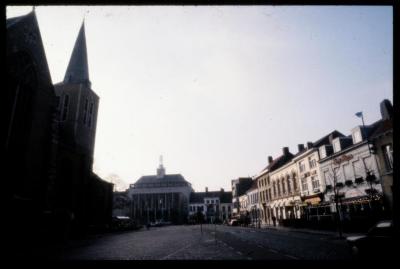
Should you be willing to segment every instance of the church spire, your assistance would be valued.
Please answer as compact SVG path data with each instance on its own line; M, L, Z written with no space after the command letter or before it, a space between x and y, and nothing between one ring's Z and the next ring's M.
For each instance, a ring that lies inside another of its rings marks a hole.
M83 21L77 38L74 47L63 82L66 83L85 83L89 88L91 84L89 79L88 62L86 42L85 32L84 21Z

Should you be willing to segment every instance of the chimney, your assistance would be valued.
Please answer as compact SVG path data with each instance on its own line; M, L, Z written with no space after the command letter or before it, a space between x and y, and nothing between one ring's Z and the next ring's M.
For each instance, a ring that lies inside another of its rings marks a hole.
M305 149L304 144L298 144L298 151L300 152L304 150Z
M222 194L224 191L224 189L222 187L221 190Z
M273 161L273 157L272 156L268 156L268 164L271 164Z
M393 107L390 101L386 99L380 103L380 107L381 115L383 120L388 120L392 119L393 115Z
M313 143L311 142L307 142L307 149L311 149L313 147Z
M205 190L206 193L208 193L208 187L206 187Z
M287 156L289 153L289 148L287 147L283 147L283 155Z

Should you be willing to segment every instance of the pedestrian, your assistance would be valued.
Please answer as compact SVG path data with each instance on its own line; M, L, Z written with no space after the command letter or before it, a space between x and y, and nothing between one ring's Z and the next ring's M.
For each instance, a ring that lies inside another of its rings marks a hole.
M276 225L276 218L273 214L272 219L274 228Z

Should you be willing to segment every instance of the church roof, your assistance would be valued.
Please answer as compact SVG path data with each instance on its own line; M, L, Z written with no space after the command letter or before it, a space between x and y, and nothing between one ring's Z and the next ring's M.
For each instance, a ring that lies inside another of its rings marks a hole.
M13 17L6 20L6 27L8 28L24 20L25 19L31 18L35 16L35 13L33 9L32 11L25 15L20 16L16 17Z
M86 41L85 32L85 27L83 22L78 35L75 43L69 63L64 77L63 83L88 83L90 88L89 72L88 69L88 61Z

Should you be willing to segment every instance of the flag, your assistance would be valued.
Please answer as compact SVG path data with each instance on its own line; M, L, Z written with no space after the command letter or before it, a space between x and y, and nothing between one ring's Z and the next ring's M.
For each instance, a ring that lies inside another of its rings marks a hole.
M355 115L358 117L362 117L363 116L362 112L357 112Z

